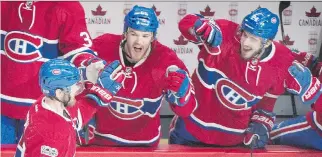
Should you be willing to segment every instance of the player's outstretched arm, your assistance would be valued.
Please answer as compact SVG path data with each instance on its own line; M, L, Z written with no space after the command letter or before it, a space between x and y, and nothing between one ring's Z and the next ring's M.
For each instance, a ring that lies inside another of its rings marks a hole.
M88 80L84 82L85 89L82 94L78 98L75 107L69 108L68 111L75 113L77 116L79 123L77 127L77 131L81 130L84 125L87 124L96 112L99 106L105 107L109 105L109 103L116 94L121 88L121 83L124 78L124 74L120 72L121 66L119 61L115 61L104 67L99 73L98 78L97 83L95 84Z
M221 44L222 42L222 33L219 27L216 23L214 19L207 19L202 16L203 15L195 14L189 14L184 17L179 23L179 29L184 37L188 39L189 41L194 43L198 45L202 45L209 49L211 49L215 48Z

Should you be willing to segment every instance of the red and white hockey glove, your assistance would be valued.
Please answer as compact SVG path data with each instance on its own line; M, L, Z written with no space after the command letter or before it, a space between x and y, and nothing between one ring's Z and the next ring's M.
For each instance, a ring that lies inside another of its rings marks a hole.
M322 79L322 62L321 62L317 63L317 64L313 70L312 68L312 72L314 72L315 76L319 78L318 79L321 83ZM313 110L318 112L321 113L322 113L322 96L320 96L317 100L312 106L312 108Z
M247 146L255 148L264 148L267 143L268 143L269 139L269 132L271 131L274 124L275 118L275 113L270 112L263 110L256 110L255 112L254 110L252 117L251 116L251 121L248 128L247 127L246 134L244 140L244 144Z
M196 15L200 17L194 24L194 29L196 37L199 41L205 42L208 46L212 47L216 47L220 45L222 41L222 33L220 29L214 20L215 19L207 19L205 18L201 15L198 14Z
M106 61L103 60L97 57L93 57L93 58L86 59L83 61L81 63L79 67L80 71L81 71L82 79L85 81L89 81L95 84L98 78L99 73L105 66L107 64Z
M294 61L292 66L288 69L288 71L292 77L288 80L286 80L286 86L287 90L291 93L296 94L300 97L302 102L307 105L310 105L316 101L322 93L322 86L319 80L315 77L313 77L309 69L298 62Z
M189 101L191 94L191 85L189 77L187 72L177 67L169 67L166 76L166 86L165 86L167 94L166 93L166 98L169 103L178 105L179 106L183 106Z
M121 88L122 87L121 82L125 79L125 75L119 71L123 68L122 67L119 61L114 61L108 65L100 72L98 77L97 84L93 84L93 83L89 81L85 81L85 88L87 92L86 97L87 97L96 101L99 106L107 106L113 97Z

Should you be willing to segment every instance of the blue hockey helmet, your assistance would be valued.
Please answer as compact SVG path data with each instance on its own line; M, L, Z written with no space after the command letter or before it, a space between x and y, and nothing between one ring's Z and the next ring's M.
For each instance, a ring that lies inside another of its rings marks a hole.
M79 71L77 67L73 64L66 60L58 59L53 59L43 63L43 64L40 69L39 74L39 83L42 91L46 96L50 96L52 97L56 96L55 93L56 89L61 89L69 91L71 86L74 84L78 83L81 79Z
M127 30L128 28L129 27L136 30L147 32L151 32L154 34L154 38L155 37L159 23L156 15L154 10L151 8L147 8L136 5L129 11L129 13L125 16L124 23L124 34Z
M270 39L270 40L274 39L278 31L279 21L279 19L277 15L271 12L266 8L258 8L251 13L246 16L243 20L241 25L241 29L250 33L256 36L260 37L264 39Z

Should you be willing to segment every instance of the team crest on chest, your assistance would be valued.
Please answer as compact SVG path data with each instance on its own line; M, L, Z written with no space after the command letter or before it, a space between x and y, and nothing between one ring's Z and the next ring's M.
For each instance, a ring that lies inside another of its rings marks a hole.
M124 120L131 120L136 119L144 115L146 115L150 117L154 117L159 110L161 105L162 96L159 97L155 99L150 99L146 98L142 99L130 99L126 98L118 97L115 96L110 103L108 107L109 110L114 116Z
M249 93L245 90L230 80L223 78L224 79L219 79L216 85L215 91L216 91L219 101L226 107L232 110L245 110L250 109L250 107L256 104L260 99L253 95Z
M231 110L247 110L249 109L258 102L261 98L261 97L250 94L250 93L228 78L227 77L223 72L217 69L208 67L204 64L202 60L199 64L197 72L197 75L200 81L204 87L209 89L210 90L215 90L214 98L215 97L217 97L221 104L227 108Z
M41 37L35 36L27 33L15 31L14 31L7 33L5 38L4 41L4 46L6 55L11 59L17 62L21 62L26 63L35 61L41 58L42 58L42 54L40 53L40 49L43 45L43 41Z

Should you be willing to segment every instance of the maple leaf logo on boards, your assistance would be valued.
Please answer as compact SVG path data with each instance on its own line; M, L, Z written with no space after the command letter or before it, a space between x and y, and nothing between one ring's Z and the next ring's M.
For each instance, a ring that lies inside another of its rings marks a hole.
M321 13L320 11L319 13L315 7L314 5L310 10L310 12L305 11L305 14L307 18L305 19L300 19L299 22L299 26L322 26L322 20L318 17L322 14Z
M96 7L96 9L95 10L91 10L92 16L88 17L85 17L86 23L89 24L110 24L111 22L111 18L107 17L106 16L107 11L102 8L100 4Z
M152 8L157 16L159 16L161 12L162 11L157 11L157 7L156 9L155 5L153 5Z
M181 34L178 38L178 40L173 39L175 40L173 40L175 45L187 45L188 44L188 40L185 40L184 36Z
M105 15L107 11L103 11L101 6L99 4L98 7L97 6L96 11L92 10L91 11L93 16L104 16Z
M204 16L214 16L215 12L216 11L211 11L211 9L208 4L207 7L203 10L205 11L200 11L200 14Z
M294 44L294 41L291 41L289 35L287 35L284 37L285 45L286 45L290 46ZM284 44L282 40L278 41L282 44Z
M310 10L310 12L305 12L306 16L309 17L319 17L321 13L322 12L317 12L316 8L313 6Z

